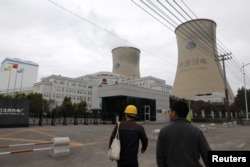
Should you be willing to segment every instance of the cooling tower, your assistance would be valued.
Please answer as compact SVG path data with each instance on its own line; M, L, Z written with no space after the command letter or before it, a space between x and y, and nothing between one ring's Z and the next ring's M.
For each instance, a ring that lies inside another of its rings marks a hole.
M215 60L215 57L217 57L216 36L216 24L214 21L206 19L198 19L186 22L178 26L175 31L177 40L178 50L178 62L176 74L174 83L173 88L173 95L181 98L192 99L197 95L202 95L211 94L215 92L225 92L224 79L223 70L220 62ZM229 84L227 83L228 92L228 96L229 100L235 99L233 93Z
M140 50L136 48L132 47L117 47L112 50L113 64L113 68L112 72L117 74L121 74L126 76L137 77L135 78L140 78L140 71L139 67L140 59Z

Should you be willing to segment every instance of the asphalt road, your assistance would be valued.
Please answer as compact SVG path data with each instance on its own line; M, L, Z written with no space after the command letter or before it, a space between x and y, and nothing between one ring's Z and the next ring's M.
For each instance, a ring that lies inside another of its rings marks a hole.
M115 125L99 125L86 125L50 126L34 126L22 128L1 128L0 131L0 167L116 167L116 161L110 161L107 156L109 137ZM250 150L250 134L249 136L250 126L244 126L226 127L221 124L216 124L214 128L208 124L204 124L206 128L202 127L201 124L193 124L203 130L206 137L210 145L213 150ZM70 137L70 150L69 155L55 157L50 155L48 150L35 151L9 154L1 154L1 153L12 152L15 150L32 150L42 148L51 148L52 144L40 145L36 145L12 147L2 147L8 145L34 143L49 142L56 137ZM149 145L147 151L143 154L139 153L139 163L141 167L151 167L156 166L155 153L156 141L152 134L152 130L161 128L165 124L144 124L149 140Z

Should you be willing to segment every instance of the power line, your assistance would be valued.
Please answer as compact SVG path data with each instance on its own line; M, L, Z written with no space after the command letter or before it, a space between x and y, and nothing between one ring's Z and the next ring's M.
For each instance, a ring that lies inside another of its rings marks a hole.
M131 1L156 19L165 26L172 31L175 31L177 27L178 29L179 24L183 24L183 21L186 22L188 21L188 18L192 20L193 20L193 16L197 19L198 19L197 15L192 11L190 7L182 0L181 1L182 5L174 0L172 4L169 0L165 0L165 3L159 0L152 2L154 0L147 0L145 3L144 0L138 0L141 4L137 3L136 0L131 0ZM196 31L191 31L191 32L195 34L201 38L201 40L202 46L200 46L196 47L206 55L211 51L214 47L215 46L207 45L206 42L210 40L211 42L212 38L203 27L207 29L209 29L207 27L203 25L202 27L197 23L196 22L192 25L192 28ZM232 60L228 62L228 67L227 71L229 70L234 73L230 73L230 77L231 76L238 79L236 81L243 80L241 76L242 75L239 69L240 66L238 62L234 56ZM217 51L221 55L230 53L228 50L216 36L217 46ZM184 40L189 41L189 32L186 30L182 31L181 32L181 36ZM186 28L190 31L190 29L189 27ZM169 28L170 25L173 28ZM214 55L215 57L218 55ZM159 5L155 4L158 3ZM185 22L184 25L182 26L185 26ZM204 40L206 39L207 41Z
M158 21L164 25L165 27L166 23L165 25L164 21L168 23L167 24L171 24L169 25L173 27L172 28L166 27L168 28L172 31L174 31L178 25L178 23L175 24L170 22L172 21L167 19L171 18L169 17L166 18L163 16L168 15L161 10L159 13L156 9L153 8L155 8L159 9L150 1L147 2L151 4L149 5L142 0L139 1L142 3L148 8L152 11L153 11L154 14L150 13L149 11L142 7L137 3L133 0L130 0L138 6L139 5L141 9L142 9L155 18L157 18L157 22ZM208 55L208 58L213 59L208 53L211 51L209 50L208 50L207 46L203 41L203 45L196 46L198 47L196 48L205 54L203 55ZM178 35L183 39L187 41L190 41L189 35L187 34L190 34L185 31L187 30L179 30L180 34ZM195 32L188 27L189 30L196 34L196 32ZM157 15L161 18L159 19L157 17ZM163 21L159 20L161 19L163 19ZM152 5L153 7L149 6ZM184 26L186 26L185 24Z
M112 32L106 29L91 21L85 18L69 9L51 0L47 0L50 2L54 5L71 14L85 22L88 22L86 23L90 24L95 27L107 33L108 34L112 35L114 37L126 42L127 43L138 48L139 48L146 53L147 53L152 56L165 61L169 61L168 60L161 57L157 56L146 50L127 40Z

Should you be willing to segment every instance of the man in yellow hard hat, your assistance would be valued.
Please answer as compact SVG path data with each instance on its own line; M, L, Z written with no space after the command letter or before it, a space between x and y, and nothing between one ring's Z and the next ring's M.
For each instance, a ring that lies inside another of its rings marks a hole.
M139 144L139 140L141 140L142 145L141 149L141 153L145 152L148 145L148 139L143 126L142 125L135 122L135 119L138 113L137 112L137 108L133 105L128 105L124 111L125 115L125 121L121 121L119 127L119 133L120 141L121 145L120 160L117 161L117 167L139 167L138 160ZM116 134L117 126L118 125L116 125L110 137L109 148Z
M125 119L126 117L126 116L130 118L135 119L138 113L137 112L137 108L133 105L128 105L125 110L124 112L125 114Z

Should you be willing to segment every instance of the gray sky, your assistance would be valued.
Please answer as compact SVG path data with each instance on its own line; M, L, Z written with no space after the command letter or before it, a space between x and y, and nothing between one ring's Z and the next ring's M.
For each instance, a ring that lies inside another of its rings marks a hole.
M67 9L66 10L59 7L48 0L0 0L0 20L1 24L0 33L0 61L7 57L29 60L39 64L39 71L38 82L43 77L53 74L69 77L76 77L101 71L112 71L112 57L111 50L116 47L123 46L131 46L136 47L142 51L141 54L140 66L141 76L152 76L166 80L166 84L173 85L176 70L177 60L177 46L175 33L157 21L129 0L52 0ZM228 70L227 74L228 80L234 92L236 92L238 88L243 86L243 76L239 68L244 64L250 63L249 55L250 47L250 31L249 33L250 19L250 0L211 0L207 1L197 0L183 0L199 18L205 18L213 20L217 23L217 37L220 41L232 53L233 61L239 64L231 69L237 72ZM247 88L249 89L250 83L250 75L246 75ZM250 74L250 65L245 67L246 74Z

